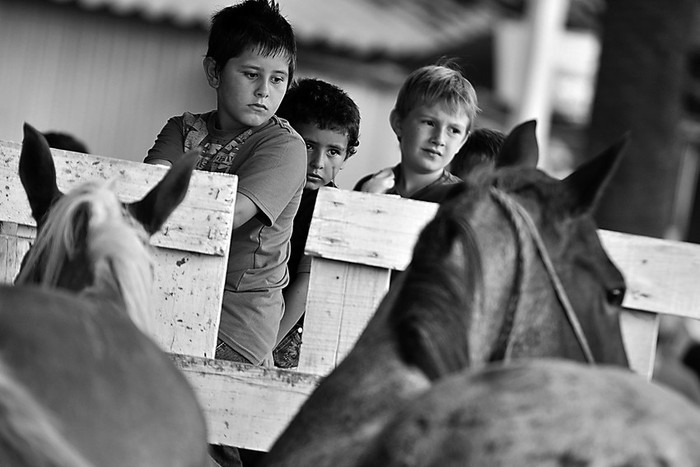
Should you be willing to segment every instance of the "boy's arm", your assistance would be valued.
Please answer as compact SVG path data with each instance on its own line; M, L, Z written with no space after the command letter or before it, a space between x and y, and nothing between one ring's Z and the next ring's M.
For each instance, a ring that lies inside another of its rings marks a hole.
M299 195L305 179L307 158L305 146L302 139L294 134L285 132L274 135L255 147L255 155L247 159L246 163L239 167L235 172L239 176L238 185L238 198L245 196L246 200L236 203L236 216L241 211L240 220L234 220L236 225L241 225L255 216L266 226L271 226L276 222L278 217L289 205L292 200ZM257 209L253 213L253 205Z
M234 230L247 222L261 212L257 205L247 196L245 194L238 192L236 198L234 209L234 215L233 228Z
M234 209L234 215L233 230L244 224L261 212L260 210L254 202L244 194L238 192L236 198ZM171 166L172 165L170 161L162 159L149 159L146 163L157 165Z
M173 162L179 159L184 154L182 124L181 117L174 117L169 119L158 135L154 144L149 150L144 162L151 164L171 166Z
M394 187L395 183L393 168L389 167L359 181L355 187L355 191L358 191L374 193L385 193Z
M283 291L285 303L285 311L282 317L277 337L276 345L278 345L286 335L296 324L304 313L306 308L307 296L310 279L310 272L303 272L299 271L294 282L290 283Z

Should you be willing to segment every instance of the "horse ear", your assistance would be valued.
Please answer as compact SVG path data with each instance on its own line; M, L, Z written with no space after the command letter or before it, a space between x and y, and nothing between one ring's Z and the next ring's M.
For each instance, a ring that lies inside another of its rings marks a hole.
M500 151L496 159L496 168L511 166L518 166L534 168L538 165L539 150L536 135L536 120L529 120L515 127L506 138Z
M199 148L186 153L182 158L173 165L163 178L142 200L129 204L127 208L133 217L143 225L147 233L152 235L159 230L173 211L183 200L187 192L195 163L201 152Z
M572 213L590 212L595 208L602 193L619 164L621 156L629 141L629 132L617 142L592 159L582 165L562 181L566 186L568 191L572 197Z
M41 221L51 206L62 194L56 184L56 170L49 146L43 134L25 122L23 142L19 162L19 175L31 208L33 217L37 223Z

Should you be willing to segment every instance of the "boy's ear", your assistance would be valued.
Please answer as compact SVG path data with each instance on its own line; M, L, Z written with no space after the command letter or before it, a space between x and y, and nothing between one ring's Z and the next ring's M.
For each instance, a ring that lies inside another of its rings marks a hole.
M391 127L394 132L400 141L401 135L401 118L396 109L392 109L390 113L389 119Z
M215 89L219 87L219 72L216 65L216 61L210 57L205 57L203 60L203 66L207 80L210 86Z

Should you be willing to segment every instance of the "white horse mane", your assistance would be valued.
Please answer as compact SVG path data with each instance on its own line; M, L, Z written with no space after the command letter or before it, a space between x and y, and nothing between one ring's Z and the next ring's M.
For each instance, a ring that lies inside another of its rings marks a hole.
M73 226L78 208L87 205L89 214L87 240L88 256L93 266L94 284L80 293L86 294L115 289L120 293L129 316L142 331L148 334L153 327L153 317L150 310L149 301L153 279L151 250L145 230L125 212L124 208L106 182L88 182L71 191L56 202L33 246L28 253L23 269L17 279L16 284L29 283L29 272L40 266L44 273L41 283L42 287L54 287L58 282L60 270L66 257L70 258L76 254L78 247Z

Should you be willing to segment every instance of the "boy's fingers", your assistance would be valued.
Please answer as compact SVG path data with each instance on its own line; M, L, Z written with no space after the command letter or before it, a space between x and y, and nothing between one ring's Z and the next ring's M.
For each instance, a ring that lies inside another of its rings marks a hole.
M392 168L387 168L377 172L374 176L374 177L381 178L389 178L393 179L394 177L394 173Z
M373 193L385 193L389 190L394 187L394 175L393 170L390 168L378 172L375 174L362 186L361 191Z

